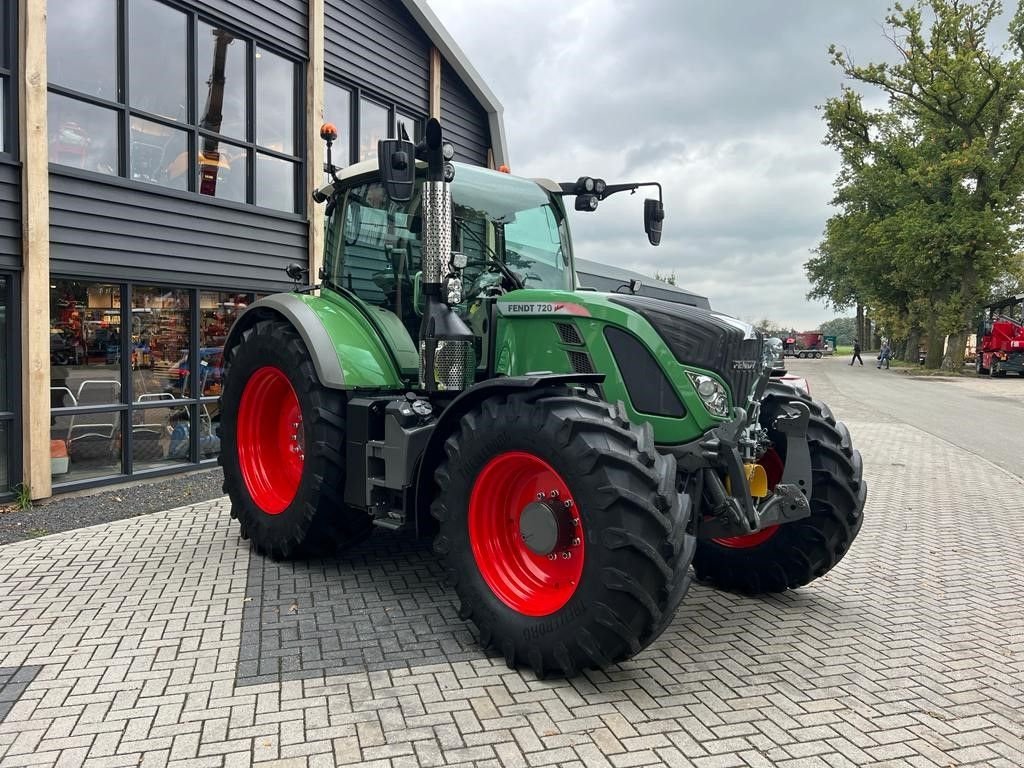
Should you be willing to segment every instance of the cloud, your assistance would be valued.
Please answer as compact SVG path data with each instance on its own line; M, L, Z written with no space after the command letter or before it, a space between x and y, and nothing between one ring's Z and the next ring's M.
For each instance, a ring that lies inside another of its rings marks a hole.
M883 35L883 21L892 0L781 0L777 2L677 0L429 0L432 7L503 104L513 173L567 180L586 174L614 181L661 181L667 211L662 246L650 248L642 229L642 196L619 195L604 202L596 213L570 213L577 256L653 273L675 271L679 285L710 298L714 308L750 319L767 318L800 328L812 328L835 313L804 298L810 288L801 268L822 235L839 160L821 143L825 129L816 107L839 93L843 75L829 63L827 49L832 42L850 51L859 63L886 60L893 52ZM868 103L884 104L875 93Z

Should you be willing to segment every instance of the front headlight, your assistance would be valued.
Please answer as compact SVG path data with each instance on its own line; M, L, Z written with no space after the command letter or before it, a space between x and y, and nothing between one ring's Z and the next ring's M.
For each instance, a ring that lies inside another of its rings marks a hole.
M702 402L710 414L721 417L727 417L729 414L727 393L724 386L716 379L707 375L687 372L689 378Z

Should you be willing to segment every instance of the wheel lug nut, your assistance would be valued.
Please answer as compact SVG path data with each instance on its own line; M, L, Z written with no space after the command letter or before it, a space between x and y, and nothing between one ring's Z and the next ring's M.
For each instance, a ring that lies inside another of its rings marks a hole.
M552 561L556 560L557 556L553 553L549 553L547 556L548 560Z
M581 542L582 541L578 538L573 538L571 542L572 546L579 546Z
M566 499L563 503L564 508L568 509L572 507L574 502L570 499Z
M559 497L559 492L556 490L552 490L550 494L551 498L556 499Z
M573 518L572 521L572 526L574 527L578 527L580 523L579 519L577 518Z
M542 492L538 492L536 498L537 496L537 500L542 500L545 498L545 494Z
M563 551L562 554L562 558L565 559L570 559L572 554L568 551Z

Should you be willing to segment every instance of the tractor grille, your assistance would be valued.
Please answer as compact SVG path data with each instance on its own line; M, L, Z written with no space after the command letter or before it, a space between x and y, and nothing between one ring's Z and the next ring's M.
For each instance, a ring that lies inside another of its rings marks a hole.
M589 355L583 352L577 351L567 351L566 353L573 371L576 373L594 373L595 371L592 361Z
M623 296L615 296L612 301L635 311L647 320L663 339L679 362L713 371L719 374L731 389L734 404L744 408L755 395L757 385L769 370L765 360L764 345L761 334L741 322L710 311L677 303L639 296Z
M569 345L582 346L584 342L578 330L575 325L568 323L563 323L559 322L555 324L562 343Z

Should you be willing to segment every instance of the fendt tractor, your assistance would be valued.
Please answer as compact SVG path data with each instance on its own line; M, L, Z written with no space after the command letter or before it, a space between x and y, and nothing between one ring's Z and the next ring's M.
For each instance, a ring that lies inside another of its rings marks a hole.
M1024 294L1019 294L993 303L983 308L984 314L977 333L976 368L977 375L1004 376L1010 371L1024 377Z
M482 645L500 651L510 666L528 665L539 675L566 675L623 661L647 646L670 623L689 585L691 563L698 578L730 590L766 594L802 586L825 574L843 557L860 529L866 492L861 461L848 432L825 405L769 379L770 365L762 337L744 322L709 311L637 295L635 284L607 294L578 287L564 200L587 212L612 194L656 186L659 196L644 201L644 226L651 244L659 244L664 213L660 184L610 184L592 176L558 184L457 163L436 119L429 121L418 145L403 138L380 141L377 159L338 171L330 161L336 129L324 125L330 183L313 193L327 215L321 285L312 287L299 264L287 267L296 289L257 301L237 320L226 342L221 427L225 488L242 533L259 552L274 558L322 556L359 541L376 528L429 535L460 601L460 616L475 623Z

